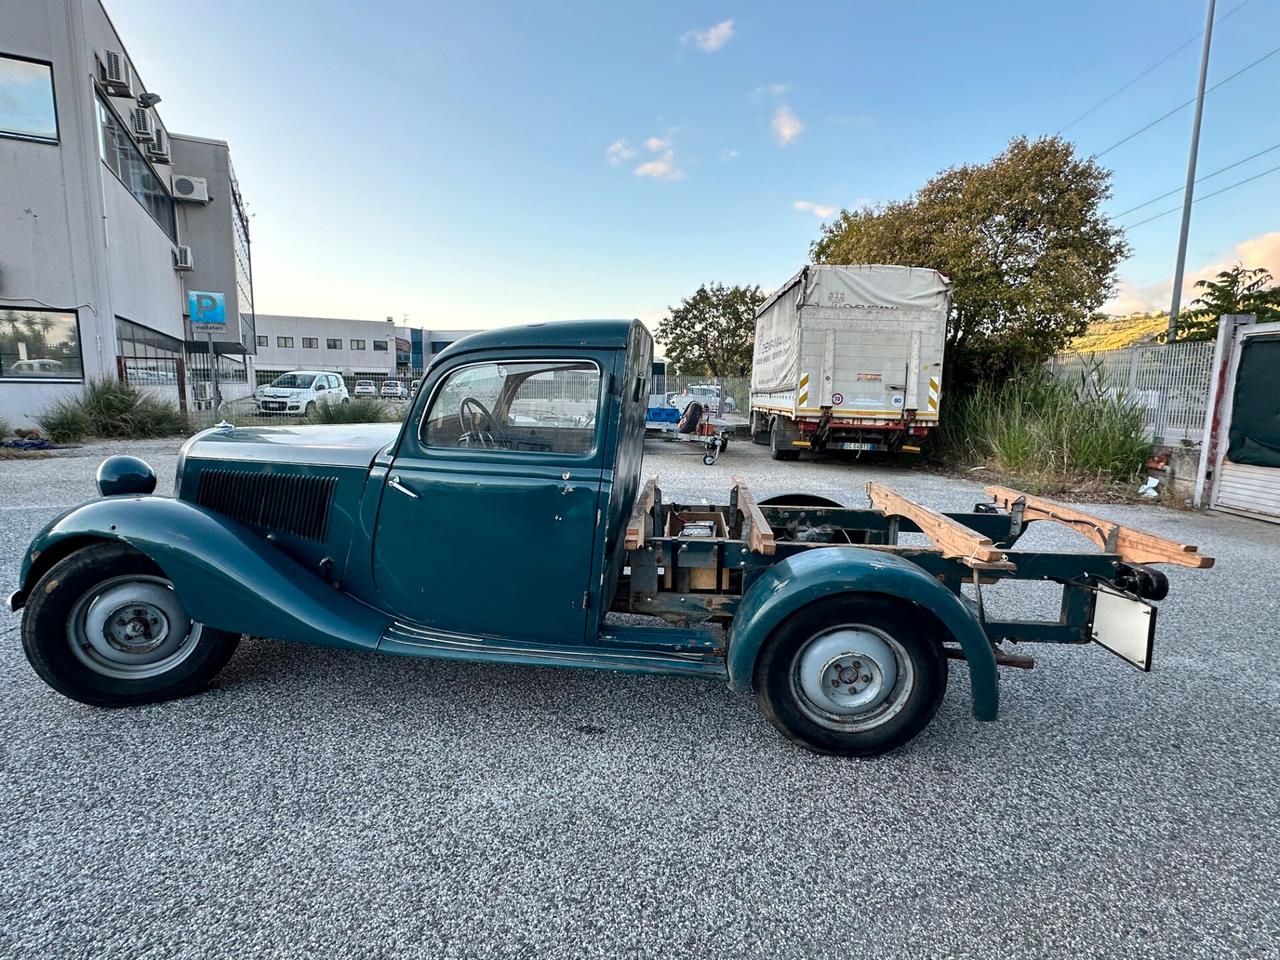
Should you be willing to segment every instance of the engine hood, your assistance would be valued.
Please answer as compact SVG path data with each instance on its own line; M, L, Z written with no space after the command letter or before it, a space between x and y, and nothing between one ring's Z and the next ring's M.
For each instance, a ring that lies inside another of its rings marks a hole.
M283 463L368 468L376 455L394 442L400 429L400 423L377 423L373 424L221 428L215 427L193 436L183 448L180 463L188 459L262 463Z

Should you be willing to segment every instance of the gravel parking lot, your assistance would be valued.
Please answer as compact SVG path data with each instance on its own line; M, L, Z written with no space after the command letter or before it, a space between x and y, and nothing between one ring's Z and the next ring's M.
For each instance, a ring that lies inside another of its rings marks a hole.
M183 701L130 710L100 711L65 700L36 680L20 649L17 616L0 612L0 957L317 957L1280 957L1280 670L1273 648L1280 631L1280 527L1224 516L1181 513L1153 506L1095 506L1095 512L1198 544L1219 561L1209 572L1170 568L1153 673L1142 675L1098 647L1045 651L1033 671L1003 671L1001 722L979 725L969 716L966 668L953 664L951 690L934 725L902 751L868 763L818 757L787 744L758 713L751 700L706 682L388 658L247 640L210 691ZM695 447L650 444L645 471L659 474L668 499L722 498L738 473L763 497L798 489L858 504L863 482L876 478L941 509L963 509L981 497L981 484L860 463L773 464L760 448L738 441L710 468ZM0 585L11 590L26 542L52 515L89 496L98 459L125 446L100 444L49 460L0 461ZM1003 613L1042 614L1050 597L1039 585L1005 585L991 599ZM176 443L132 444L171 489ZM1072 549L1086 542L1040 523L1023 543Z

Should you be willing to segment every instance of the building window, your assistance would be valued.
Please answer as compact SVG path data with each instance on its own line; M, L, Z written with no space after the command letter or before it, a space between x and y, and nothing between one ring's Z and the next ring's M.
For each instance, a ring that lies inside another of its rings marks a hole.
M137 386L177 386L180 382L180 371L183 358L183 343L179 340L117 316L116 321L118 355L122 361L126 381Z
M384 340L372 340L372 346L374 351L388 352L388 342Z
M302 349L318 349L318 339L311 337L302 337Z
M127 132L124 124L100 95L97 100L99 156L170 238L176 242L176 220L172 198Z
M82 380L83 376L77 313L23 308L0 308L0 379Z
M277 347L282 348L292 348L294 345L294 338L289 336L277 336Z
M451 345L453 341L439 340L433 340L430 344L432 354L436 354L441 352Z
M58 142L58 131L51 64L4 55L0 55L0 135L51 142Z
M350 348L354 351L362 351L366 349L366 341L362 339L352 339L350 342Z
M327 338L326 343L327 349L334 350L342 350L342 342L341 338Z
M256 337L257 347L264 347L268 346L268 337L265 335L259 335Z

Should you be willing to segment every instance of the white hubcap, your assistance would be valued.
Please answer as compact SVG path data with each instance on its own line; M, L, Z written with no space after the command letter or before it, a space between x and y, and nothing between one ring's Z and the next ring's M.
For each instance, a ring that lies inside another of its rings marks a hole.
M875 627L851 624L832 628L816 635L803 645L793 660L792 690L800 710L811 720L822 726L845 732L868 729L885 722L901 710L914 684L914 672L910 659L902 645L890 635Z

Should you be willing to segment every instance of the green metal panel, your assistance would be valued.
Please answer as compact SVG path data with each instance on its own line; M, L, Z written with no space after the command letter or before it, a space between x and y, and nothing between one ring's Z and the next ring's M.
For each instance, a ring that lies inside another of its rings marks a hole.
M734 617L728 654L729 686L738 691L751 691L756 656L768 636L788 617L808 604L833 596L852 593L875 593L905 599L929 611L947 628L963 650L969 663L973 712L978 720L995 720L998 713L998 684L994 651L980 624L957 597L915 564L891 554L850 547L813 550L784 559L766 569L746 591Z
M152 496L127 498L117 497L89 502L59 517L39 533L29 548L22 565L22 588L28 592L35 586L33 573L43 555L61 553L63 546L100 540L125 542L154 560L169 578L188 613L198 621L219 629L333 647L373 649L391 619L335 589L245 526L184 501Z
M409 622L441 630L543 643L583 644L599 602L599 576L591 576L597 560L597 528L603 473L612 433L616 351L569 349L496 348L482 351L460 351L456 360L433 367L383 482L372 547L372 571L380 606ZM427 447L419 438L419 425L438 384L454 370L469 364L580 358L596 363L601 373L601 412L597 417L593 452L581 456L497 449Z

